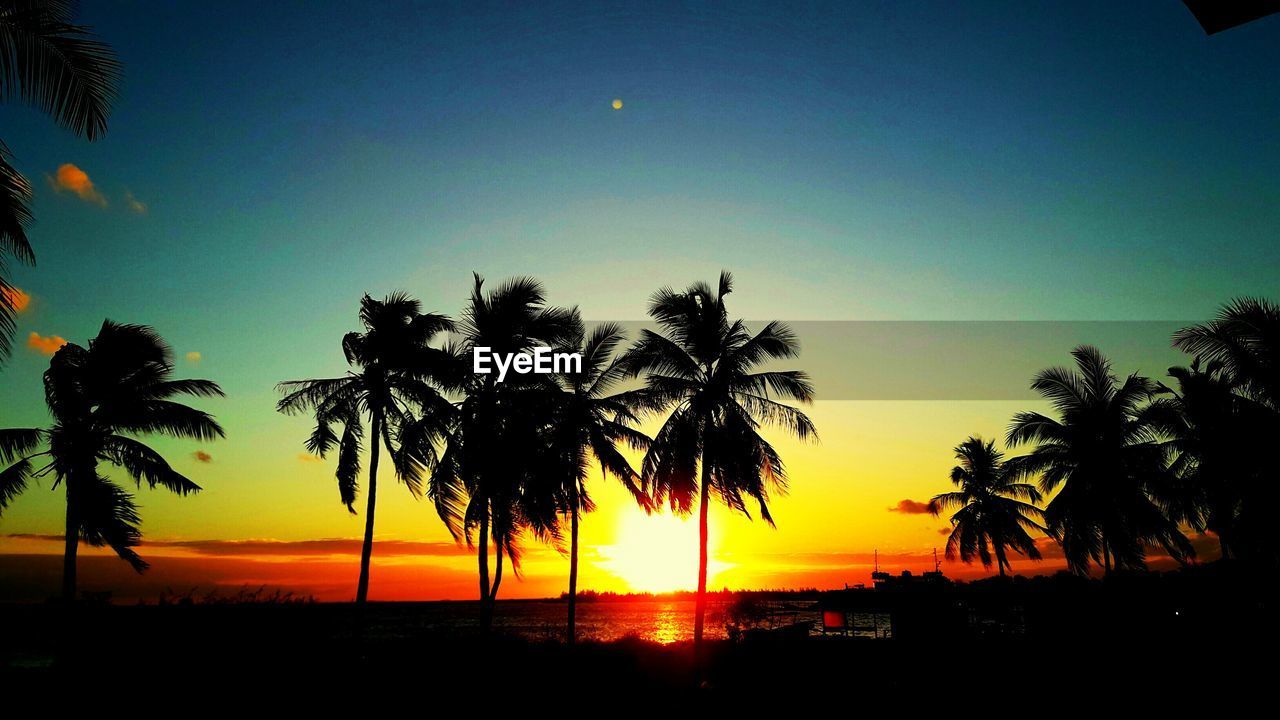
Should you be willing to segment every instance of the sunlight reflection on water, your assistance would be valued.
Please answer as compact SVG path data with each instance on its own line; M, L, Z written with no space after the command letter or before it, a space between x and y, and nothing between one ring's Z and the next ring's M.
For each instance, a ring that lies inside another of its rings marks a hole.
M583 602L578 605L577 625L579 639L607 641L630 637L664 644L692 640L695 603L691 600L636 600L623 602ZM494 620L495 629L535 640L563 640L566 632L567 606L562 602L540 601L506 601L498 604ZM474 603L425 603L416 614L416 625L440 629L468 629L476 627L478 609ZM711 601L708 606L705 633L708 638L726 638L724 602ZM801 606L782 617L782 622L818 622L817 610Z

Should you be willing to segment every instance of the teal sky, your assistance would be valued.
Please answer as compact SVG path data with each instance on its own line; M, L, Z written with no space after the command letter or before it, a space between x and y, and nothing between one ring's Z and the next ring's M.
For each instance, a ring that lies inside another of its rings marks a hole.
M48 358L22 346L31 331L84 342L105 318L154 325L179 351L203 356L182 373L219 380L232 398L209 405L237 435L218 458L225 476L292 471L305 425L273 414L274 382L341 371L338 339L354 326L357 298L404 288L438 312L457 313L475 270L493 280L530 273L548 284L553 302L579 305L589 319L640 319L652 290L734 271L740 284L731 308L741 317L795 320L1191 320L1205 318L1232 295L1280 296L1280 82L1280 16L1207 38L1180 2L837 3L788 9L737 2L734 9L652 3L589 9L551 3L427 5L334 3L86 3L82 15L124 60L125 82L105 139L87 144L20 105L0 106L4 140L35 187L37 268L18 268L12 279L35 299L19 320L17 347L0 380L3 425L45 423L39 380ZM48 179L66 162L87 172L106 205L54 190ZM211 527L214 521L177 508L171 517ZM284 453L276 468L259 460L271 448ZM145 215L130 211L125 193L146 204ZM324 513L337 513L336 497L324 496Z

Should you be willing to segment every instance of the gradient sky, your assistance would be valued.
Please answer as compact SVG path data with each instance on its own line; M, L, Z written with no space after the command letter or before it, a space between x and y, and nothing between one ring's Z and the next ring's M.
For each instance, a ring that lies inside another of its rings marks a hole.
M339 504L329 464L299 460L307 422L274 414L274 382L342 371L338 339L354 326L358 296L407 289L433 310L456 314L475 270L494 280L529 273L546 282L553 302L579 305L588 319L638 320L653 289L736 272L731 310L742 317L799 320L1197 320L1234 295L1280 296L1280 141L1275 132L1280 110L1280 17L1207 37L1180 3L840 3L788 9L738 2L733 10L685 4L583 9L566 4L353 7L348 3L92 3L81 14L122 56L126 80L106 138L90 145L19 105L0 106L4 139L35 186L37 268L18 268L13 281L33 298L20 320L16 355L0 373L0 425L45 424L39 379L48 357L25 345L29 333L84 342L105 318L155 325L182 357L181 374L218 380L230 397L205 404L229 430L226 442L155 442L207 491L192 499L140 492L148 539L204 545L143 548L156 563L146 588L266 580L341 600L354 594L354 557L306 554L291 542L357 537L363 525ZM875 549L915 567L941 542L941 520L886 509L945 490L952 447L971 432L995 436L1026 402L826 402L812 409L824 442L815 448L783 443L795 490L775 505L780 530L716 515L717 581L737 586L830 585L866 581L866 556ZM652 548L685 548L696 563L691 524L640 517L616 488L598 485L602 510L586 522L584 586L608 589L667 585L667 575L634 558ZM373 597L468 597L473 564L448 548L381 557L373 577ZM426 508L394 486L380 494L379 537L411 543L446 543L447 535ZM15 502L0 522L0 535L58 533L61 497L44 486ZM552 551L531 552L526 583L503 586L512 595L558 594L566 563ZM0 537L0 553L53 552L49 541ZM279 540L251 555L208 541ZM1162 374L1166 348L1153 347L1151 366L1119 368ZM1082 337L1063 337L1057 363Z

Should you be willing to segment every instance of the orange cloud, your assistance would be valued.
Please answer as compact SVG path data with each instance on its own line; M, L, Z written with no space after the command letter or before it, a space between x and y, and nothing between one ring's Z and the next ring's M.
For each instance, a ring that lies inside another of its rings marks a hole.
M211 463L213 459L210 454L202 450L197 450L192 453L192 457L196 460L202 463Z
M99 192L90 178L83 170L71 163L65 163L56 170L56 175L49 179L53 187L57 192L70 191L84 200L106 208L108 200Z
M891 512L907 514L932 514L934 510L934 505L930 502L921 502L908 499L903 499L895 506L887 509Z
M129 210L137 214L146 214L148 210L147 204L139 200L133 195L131 191L126 191L124 196L125 202Z
M324 460L318 456L306 453L301 453L296 456L300 461L308 463L316 463L321 462Z
M5 299L15 312L23 312L29 305L31 298L29 294L16 287L9 286L0 289Z
M33 331L28 337L27 342L27 346L45 355L53 355L57 350L68 343L65 339L57 335L49 336L42 336Z

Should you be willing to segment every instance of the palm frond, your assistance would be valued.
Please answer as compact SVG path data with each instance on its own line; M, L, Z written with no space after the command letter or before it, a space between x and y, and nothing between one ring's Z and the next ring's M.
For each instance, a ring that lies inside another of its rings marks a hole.
M68 16L54 10L55 4L39 2L19 2L0 15L0 101L19 99L51 115L58 124L90 140L98 139L106 130L106 123L121 75L121 65L110 46L96 38L89 27L71 24Z
M45 431L35 428L12 428L10 429L0 429L0 462L9 462L21 455L25 455L31 452L43 442L46 435Z
M28 480L32 473L32 464L29 458L21 458L0 472L0 516L10 503L25 491Z
M112 435L105 440L102 452L103 459L120 466L139 484L145 482L152 488L159 485L175 493L183 496L201 491L201 487L171 467L160 454L139 441L119 435Z

